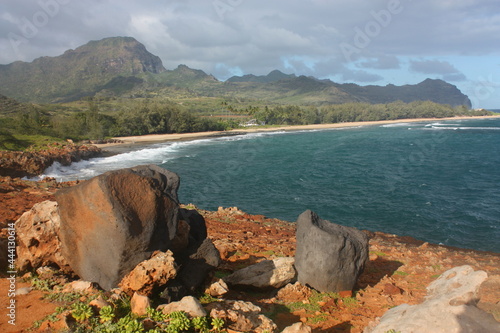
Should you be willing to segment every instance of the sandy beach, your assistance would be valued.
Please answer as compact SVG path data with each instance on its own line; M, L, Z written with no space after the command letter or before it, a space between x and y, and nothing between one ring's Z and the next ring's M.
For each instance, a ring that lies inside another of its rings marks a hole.
M404 119L378 121L352 122L325 124L298 125L290 126L256 127L244 128L227 131L217 131L173 134L157 134L137 136L120 137L112 138L123 141L121 143L99 144L94 145L105 150L114 151L124 149L131 148L137 145L142 145L161 142L176 141L192 140L222 136L228 136L249 133L265 132L288 131L327 129L366 126L370 126L390 124L400 123L421 122L427 122L449 120L479 119L498 118L499 116L458 117L438 118L426 118Z

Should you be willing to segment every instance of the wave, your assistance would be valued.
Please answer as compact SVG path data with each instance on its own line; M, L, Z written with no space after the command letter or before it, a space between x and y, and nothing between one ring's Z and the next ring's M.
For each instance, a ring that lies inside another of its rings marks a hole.
M500 127L457 127L439 126L431 126L430 129L443 130L500 130ZM429 129L429 127L426 128Z
M416 123L411 122L413 123L405 122L400 122L402 123L397 123L381 125L380 127L386 128L399 127L403 127L414 126L412 127L422 126L422 123L414 122Z

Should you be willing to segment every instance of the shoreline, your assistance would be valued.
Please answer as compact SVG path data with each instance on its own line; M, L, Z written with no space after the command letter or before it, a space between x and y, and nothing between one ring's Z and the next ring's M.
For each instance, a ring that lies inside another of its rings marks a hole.
M297 125L291 125L271 127L243 128L235 129L227 131L219 131L184 133L166 134L150 134L137 136L115 137L113 139L121 140L121 143L93 144L95 146L100 148L105 152L113 154L128 150L135 147L156 143L175 141L187 141L236 135L242 135L252 133L288 131L315 130L345 128L403 123L425 122L453 120L464 120L483 119L500 118L500 115L494 116L466 116L439 118L419 118L375 121L352 122L321 124Z

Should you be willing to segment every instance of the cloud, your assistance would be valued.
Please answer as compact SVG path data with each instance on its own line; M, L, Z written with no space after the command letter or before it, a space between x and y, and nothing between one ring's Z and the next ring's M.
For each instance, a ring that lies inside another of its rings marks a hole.
M382 55L375 58L365 59L367 60L362 61L358 64L357 64L359 67L373 69L397 69L401 68L399 59L395 56L389 55Z
M451 64L449 62L437 60L410 60L410 70L420 73L427 74L456 74L460 72Z

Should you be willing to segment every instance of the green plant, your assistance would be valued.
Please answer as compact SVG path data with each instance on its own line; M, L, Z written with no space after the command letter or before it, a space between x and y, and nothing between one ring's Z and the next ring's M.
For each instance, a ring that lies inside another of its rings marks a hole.
M93 313L93 312L92 308L88 305L84 303L80 302L73 304L73 309L71 313L72 316L76 321L81 322L86 320L92 317Z
M136 319L132 318L131 314L129 313L124 317L119 319L117 325L119 329L119 332L132 333L141 333L145 330L144 329L143 325Z
M153 308L148 307L146 310L146 313L149 318L157 322L162 322L166 320L167 319L167 315L166 315L161 311L159 311Z
M72 292L72 293L55 292L51 292L51 293L44 295L44 299L55 302L64 303L70 303L75 301L81 297L81 294Z
M207 293L204 293L203 295L199 297L199 300L201 304L207 304L220 301L216 298Z
M207 317L196 317L192 319L192 324L195 329L196 330L201 333L206 333L210 331L208 319Z
M42 291L51 292L56 283L55 282L48 279L41 279L35 276L35 277L32 278L30 282L33 288L38 290Z
M112 321L115 316L114 311L114 309L110 306L109 305L101 308L99 312L100 321L103 323L105 322Z
M225 324L224 320L221 318L212 318L211 323L212 326L214 331L216 332L220 332L223 328Z
M191 322L189 318L185 312L181 311L177 311L171 313L167 315L167 318L169 322L169 324L167 328L167 332L178 332L185 331L189 330L191 326Z

